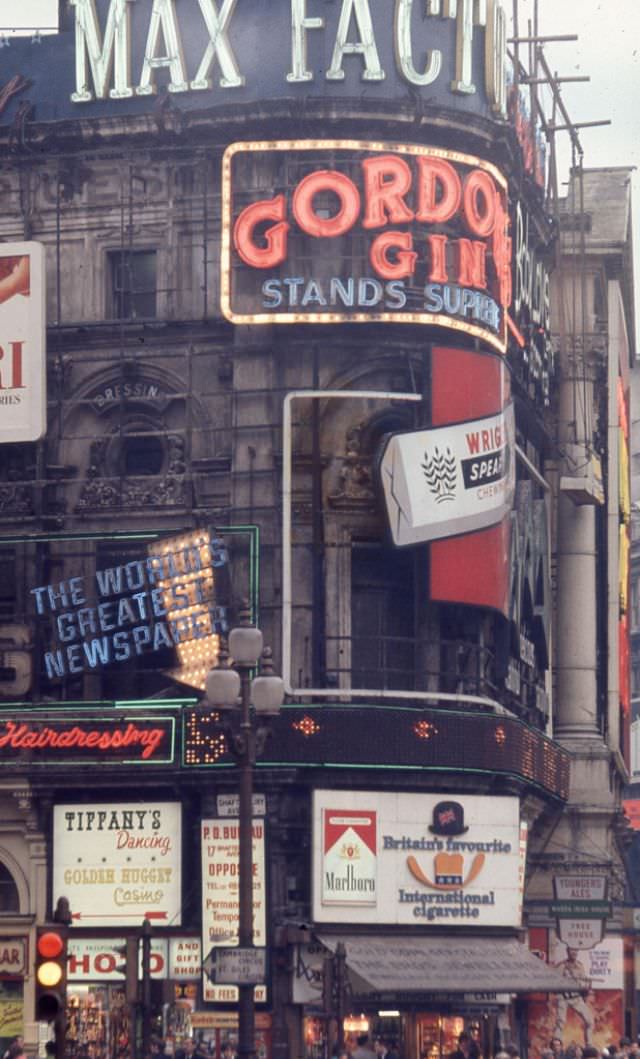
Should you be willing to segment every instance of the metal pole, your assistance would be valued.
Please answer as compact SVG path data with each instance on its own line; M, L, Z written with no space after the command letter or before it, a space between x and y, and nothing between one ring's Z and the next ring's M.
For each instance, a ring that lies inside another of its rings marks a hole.
M150 966L151 944L151 922L145 918L142 925L142 1046L142 1059L148 1059L150 1053L151 1033L151 970Z
M241 678L241 703L239 775L239 944L241 948L253 946L253 938L252 815L254 737L250 714L250 667L237 665ZM253 1059L255 1044L254 1021L254 985L239 985L239 1046L238 1051L239 1059Z
M66 1010L63 1010L56 1018L54 1022L54 1031L55 1051L56 1059L66 1059L66 1035L67 1027Z
M338 1052L341 1052L345 1046L344 1029L346 990L346 950L343 942L339 942L336 948L335 958L336 970L336 986L337 1000L336 1004L337 1022L337 1042Z

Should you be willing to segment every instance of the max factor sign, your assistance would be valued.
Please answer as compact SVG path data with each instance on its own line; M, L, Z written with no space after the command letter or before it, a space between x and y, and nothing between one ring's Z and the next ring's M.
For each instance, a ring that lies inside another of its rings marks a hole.
M506 114L505 60L506 50L506 17L499 0L398 0L381 3L370 0L341 0L329 7L320 0L159 0L70 0L75 12L76 55L74 103L88 103L96 99L124 100L152 95L161 86L176 94L214 91L222 101L299 95L306 88L317 97L320 85L340 87L379 86L376 94L399 95L410 86L446 97L482 98L488 111ZM476 47L479 31L484 37L484 49Z
M438 148L353 141L280 141L272 143L237 143L226 149L223 166L222 311L233 323L365 322L371 320L430 324L458 330L485 340L500 352L506 350L507 310L511 300L511 250L506 181L496 166L475 157ZM265 190L256 189L247 205L247 187L255 187L255 153L260 155ZM286 189L274 195L273 186Z

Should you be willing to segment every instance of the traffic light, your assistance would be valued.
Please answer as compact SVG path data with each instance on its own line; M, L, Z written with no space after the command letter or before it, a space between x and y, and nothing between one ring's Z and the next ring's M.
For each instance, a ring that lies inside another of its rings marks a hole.
M115 947L115 951L120 955L124 957L124 961L116 966L116 971L125 976L125 992L127 1003L134 1004L138 1002L138 937L129 937L124 945Z
M58 924L51 924L37 928L35 982L35 1021L51 1022L64 1015L66 1004L67 970L67 928Z

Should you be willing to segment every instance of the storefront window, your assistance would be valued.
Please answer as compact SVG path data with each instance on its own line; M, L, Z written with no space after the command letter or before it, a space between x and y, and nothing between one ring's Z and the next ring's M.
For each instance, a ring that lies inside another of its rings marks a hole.
M23 996L23 980L0 980L0 1055L4 1053L16 1036L24 1034Z
M130 1059L131 1054L129 1009L123 989L118 986L78 986L69 992L68 1001L67 1059Z

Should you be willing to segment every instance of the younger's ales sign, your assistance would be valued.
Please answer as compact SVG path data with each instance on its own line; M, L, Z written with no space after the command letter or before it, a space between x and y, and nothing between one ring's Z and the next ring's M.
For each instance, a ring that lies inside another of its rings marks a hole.
M460 331L484 340L503 354L507 346L507 311L511 301L511 247L506 180L494 165L472 156L439 148L354 141L298 141L236 144L226 149L223 177L222 311L234 323L321 323L387 321L426 324Z
M34 242L9 244L0 244L0 442L12 443L36 441L44 435L46 428L46 375L44 253L42 245Z

